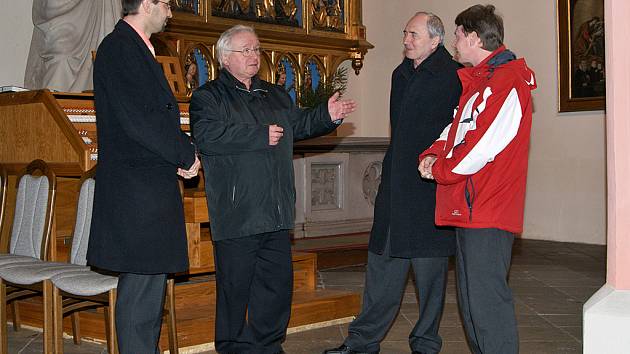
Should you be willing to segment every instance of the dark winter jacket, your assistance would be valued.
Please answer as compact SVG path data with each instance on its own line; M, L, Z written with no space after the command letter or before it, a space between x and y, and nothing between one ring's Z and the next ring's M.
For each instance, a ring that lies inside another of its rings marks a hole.
M188 136L181 131L178 106L162 70L144 42L134 29L121 20L99 46L94 67L94 83L99 153L91 231L87 256L90 265L114 271L138 273L170 273L188 270L188 258L183 207L178 185L177 168L189 169L195 160L195 149Z
M309 110L297 108L291 99L281 87L253 77L250 90L223 68L218 78L202 86L192 94L190 113L193 135L202 158L212 237L214 241L237 238L294 227L295 197L292 142L329 133L337 127L331 120L326 103ZM269 124L284 127L284 134L277 145L269 146Z
M461 86L456 72L459 66L451 57L445 47L441 46L415 69L412 60L406 59L395 69L392 75L390 106L391 142L383 161L383 169L381 182L375 203L374 220L369 247L370 251L381 254L385 248L388 232L391 240L390 256L409 258L449 256L454 253L455 240L451 229L438 229L434 223L436 183L421 178L418 171L418 154L431 145L446 126L450 123L461 92Z

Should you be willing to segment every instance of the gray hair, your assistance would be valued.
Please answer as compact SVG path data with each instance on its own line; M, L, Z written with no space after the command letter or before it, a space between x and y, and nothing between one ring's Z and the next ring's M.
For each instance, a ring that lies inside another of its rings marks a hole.
M238 24L232 27L222 33L217 42L216 47L216 55L219 63L219 67L223 69L223 58L227 53L231 44L232 39L236 34L244 32L252 33L257 37L256 33L252 27Z
M426 12L420 11L413 16L425 15L427 18L427 30L430 37L431 38L438 36L440 40L440 45L443 45L443 42L445 34L444 26L442 20L436 15L430 12Z

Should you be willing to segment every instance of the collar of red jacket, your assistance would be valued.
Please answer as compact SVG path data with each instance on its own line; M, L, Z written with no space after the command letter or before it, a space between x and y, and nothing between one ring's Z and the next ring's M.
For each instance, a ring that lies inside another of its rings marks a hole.
M457 70L461 80L466 81L472 79L481 77L490 78L495 68L515 59L515 55L510 51L506 49L505 45L501 45L489 55L481 62L475 66L471 67L467 67Z

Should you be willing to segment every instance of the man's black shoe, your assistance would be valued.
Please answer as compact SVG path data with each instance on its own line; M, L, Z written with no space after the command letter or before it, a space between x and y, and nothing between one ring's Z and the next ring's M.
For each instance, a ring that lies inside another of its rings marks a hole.
M342 344L342 345L338 347L333 349L329 349L324 351L323 354L379 354L379 351L367 352L362 352L353 350L344 344Z

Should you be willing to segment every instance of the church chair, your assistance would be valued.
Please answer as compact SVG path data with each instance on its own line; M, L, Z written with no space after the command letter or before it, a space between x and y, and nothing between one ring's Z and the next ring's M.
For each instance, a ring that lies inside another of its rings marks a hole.
M4 226L4 216L6 205L6 200L8 185L8 175L6 169L0 163L0 241L2 237ZM0 246L3 244L0 242Z
M105 327L108 353L118 353L115 325L115 313L116 293L118 278L112 274L106 274L102 272L77 270L79 271L67 271L51 277L52 291L46 293L45 297L52 296L51 300L47 298L43 301L52 303L52 313L43 317L48 320L52 318L54 324L45 324L46 328L54 328L53 338L55 353L63 354L63 318L67 315L72 315L72 326L75 344L81 343L78 322L78 312L86 309L100 307L104 307ZM94 168L83 176L80 190L70 258L72 264L84 266L88 263L86 257L89 238L95 185ZM169 333L169 348L171 353L178 353L175 319L174 281L170 278L167 282L167 298L166 305L167 325Z
M53 225L53 213L56 196L56 176L43 160L34 160L18 175L17 180L15 210L11 228L9 250L9 254L0 254L0 352L4 353L8 352L7 331L7 303L12 305L13 320L14 330L19 329L19 320L18 307L14 305L16 299L52 290L50 286L45 287L40 282L39 286L32 289L24 289L19 285L6 280L2 274L17 264L31 264L47 260L49 256L50 239ZM44 344L45 349L52 353L52 338L45 337Z
M10 264L20 262L32 262L38 260L46 260L49 255L48 250L52 228L53 211L56 197L56 176L43 160L34 160L21 172L17 179L17 186L16 199L8 253L0 254L0 269Z

